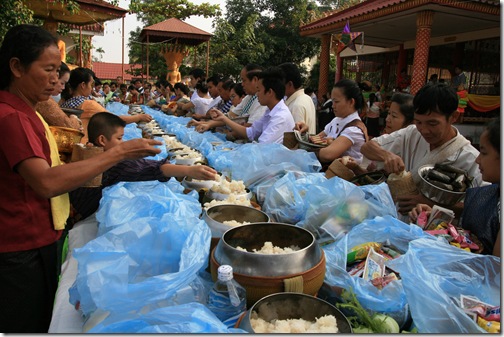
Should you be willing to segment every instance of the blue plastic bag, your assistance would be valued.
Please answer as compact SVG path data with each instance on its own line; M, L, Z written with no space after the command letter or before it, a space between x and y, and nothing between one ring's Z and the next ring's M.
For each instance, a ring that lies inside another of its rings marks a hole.
M363 278L351 276L346 270L347 264L347 253L354 247L362 243L371 242L389 243L404 252L408 249L408 243L415 239L428 236L432 242L435 238L423 232L421 228L415 225L408 225L391 216L385 216L367 220L356 226L341 239L331 244L323 246L326 258L326 269L325 282L331 286L348 290L353 290L362 306L371 312L381 312L391 316L402 326L408 318L408 302L403 288L404 280L393 281L380 290Z
M296 171L290 171L281 178L276 181L267 191L266 197L263 203L263 211L270 215L274 221L284 223L295 224L304 218L307 206L305 202L306 198L306 191L311 185L318 184L326 180L324 173L308 173Z
M445 240L430 240L426 237L410 242L408 252L401 257L391 261L391 267L400 273L413 320L420 333L448 333L453 334L486 332L476 324L456 303L460 299L460 295L468 295L476 297L482 301L491 305L500 306L501 290L500 286L501 272L500 258L494 256L474 254L450 245Z
M76 279L69 291L71 304L80 303L80 308L85 317L97 309L113 312L126 312L139 309L163 301L169 301L181 291L186 292L189 285L196 280L198 273L207 267L211 235L209 228L201 219L190 217L175 217L170 213L161 219L151 218L141 218L121 225L89 242L84 247L73 250L73 256L78 260L78 271Z
M337 240L350 230L356 225L367 219L372 219L377 216L396 215L396 209L389 191L388 186L384 183L370 187L365 186L361 187L337 177L333 177L317 185L312 185L306 192L306 198L305 203L307 206L305 217L297 225L311 231L320 243Z
M173 216L199 217L201 213L201 205L198 200L198 194L194 191L187 195L182 193L183 188L179 182L174 179L172 179L167 182L152 181L138 182L121 182L104 189L102 198L96 216L99 223L98 235L101 235L110 230L125 223L131 222L135 219L146 217L155 217L159 219L165 214L170 214Z
M232 328L230 329L225 325L208 309L203 305L199 303L189 303L183 305L160 308L144 314L139 313L131 314L111 315L88 331L90 333L188 333L246 333L245 330Z

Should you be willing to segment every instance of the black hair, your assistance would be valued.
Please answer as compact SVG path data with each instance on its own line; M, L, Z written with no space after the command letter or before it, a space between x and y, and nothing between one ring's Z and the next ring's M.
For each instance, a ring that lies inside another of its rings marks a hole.
M271 90L275 93L275 97L279 100L283 99L285 95L285 85L284 74L281 68L277 67L271 67L266 70L258 73L257 77L261 80L264 87L265 92Z
M174 85L174 89L178 89L182 91L185 95L187 95L189 94L189 90L188 86L181 82L179 82Z
M256 64L248 64L244 67L246 71L246 77L251 81L254 77L259 76L257 75L265 69L261 66Z
M355 102L354 105L355 110L359 110L363 107L364 103L364 98L362 94L361 90L356 82L350 79L343 79L334 84L333 90L337 88L341 89L344 97L348 100L354 99Z
M401 113L405 118L403 126L407 126L413 122L415 109L413 105L413 100L414 96L410 94L399 92L395 92L391 98L391 102L395 102L399 105L399 109Z
M98 137L103 134L107 140L111 140L112 135L116 132L117 128L126 126L126 122L118 116L112 113L108 112L100 112L93 115L90 119L88 125L88 139L96 146L100 146L98 143Z
M165 79L162 79L155 84L157 85L155 86L160 87L161 85L166 88L167 86L168 88L170 83Z
M243 85L240 83L234 83L232 87L231 87L239 97L244 97L246 94L244 90Z
M210 77L206 80L207 84L211 82L212 84L213 82L214 86L217 86L220 81L221 81L221 77L218 75L214 75Z
M436 84L428 84L423 86L416 94L413 100L414 109L416 114L425 115L434 112L444 115L447 119L457 110L458 104L458 97L455 90L443 82Z
M45 49L53 45L57 47L58 43L58 39L46 30L38 26L24 24L11 27L4 37L2 45L0 48L0 89L5 89L10 85L12 78L12 74L10 68L10 60L17 57L23 67L28 68L32 63L38 59Z
M493 119L487 124L485 129L488 133L488 138L491 145L500 155L500 117L498 117Z
M117 83L115 81L111 81L110 84L110 86L115 85L117 88Z
M69 68L65 62L61 62L61 64L59 70L59 78L61 78L64 74L69 73L70 73L70 69Z
M101 85L103 84L101 80L99 78L95 78L95 82L94 86Z
M195 79L199 79L201 81L205 80L206 76L206 74L204 70L200 68L193 68L189 73L190 77L192 75Z
M170 88L168 89L172 92L174 92L174 88L172 84L167 81L165 87L166 88Z
M310 94L314 93L314 89L311 87L307 87L304 89L304 93L308 95L312 95Z
M140 82L141 85L142 83L141 79L135 79L133 82L133 84L135 84L139 82Z
M302 83L302 79L301 74L298 67L294 63L288 62L289 63L284 63L279 66L282 69L284 73L285 82L287 83L290 81L293 85L295 89L299 89L301 87Z
M125 83L121 83L119 87L120 89L125 88L127 88L127 85Z
M222 84L222 88L225 90L231 90L231 89L234 85L234 81L232 79L228 78L223 78L225 79L221 79Z
M88 83L93 80L94 80L93 75L94 73L89 70L88 68L79 67L74 69L70 72L69 80L66 84L64 89L61 94L61 97L66 100L70 99L72 96L72 92L76 90L81 83Z
M133 90L137 90L135 86L132 84L129 85L127 90L129 91Z
M207 85L205 81L201 81L196 84L195 89L200 91L205 94L208 93L208 89Z

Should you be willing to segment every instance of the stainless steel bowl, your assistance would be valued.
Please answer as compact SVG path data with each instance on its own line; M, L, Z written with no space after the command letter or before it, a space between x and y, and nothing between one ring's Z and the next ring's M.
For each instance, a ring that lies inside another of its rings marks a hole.
M269 322L275 319L283 320L288 319L302 319L313 322L324 315L332 315L336 318L338 333L352 333L352 328L346 316L337 308L324 300L306 294L285 292L268 295L258 301L246 312L239 325L239 328L255 334L250 321L252 313L255 311L259 317Z
M434 165L427 164L429 165L424 165L419 168L418 173L420 175L421 179L419 187L420 192L426 197L438 204L447 206L456 204L458 202L465 196L465 192L457 192L446 190L432 184L426 180L425 181L424 175L426 175L428 170L433 169Z
M235 272L242 275L258 277L276 277L302 273L314 267L320 262L322 255L321 249L312 233L303 228L287 224L270 222L268 223L254 223L232 228L225 232L213 252L216 262L220 265L227 264L232 266ZM255 249L260 250L267 241L274 243L272 245L283 248L297 245L300 249L292 253L280 254L260 254L251 251ZM248 250L246 252L236 249L237 245Z
M247 222L251 223L264 222L270 222L269 216L265 213L252 207L250 207L239 205L217 205L211 207L204 212L202 217L212 231L212 237L220 237L228 230L235 227L230 226L223 223L225 221L234 220L238 222Z

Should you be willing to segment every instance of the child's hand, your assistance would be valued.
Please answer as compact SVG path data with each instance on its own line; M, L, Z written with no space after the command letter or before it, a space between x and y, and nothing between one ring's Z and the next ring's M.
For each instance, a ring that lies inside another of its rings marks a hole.
M217 173L214 169L208 166L204 165L195 165L189 167L189 172L188 176L194 179L203 180L215 180Z

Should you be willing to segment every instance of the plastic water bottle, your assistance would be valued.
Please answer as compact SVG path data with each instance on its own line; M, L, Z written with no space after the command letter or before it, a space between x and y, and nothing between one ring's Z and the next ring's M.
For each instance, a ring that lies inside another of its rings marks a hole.
M246 290L237 282L233 278L233 270L231 266L227 265L221 265L218 269L218 278L208 296L207 307L223 322L230 318L240 314L246 310Z

